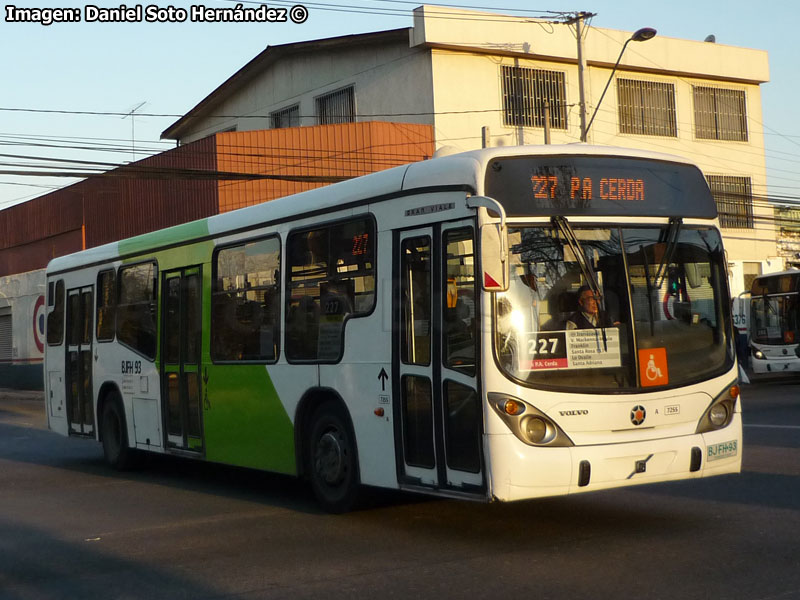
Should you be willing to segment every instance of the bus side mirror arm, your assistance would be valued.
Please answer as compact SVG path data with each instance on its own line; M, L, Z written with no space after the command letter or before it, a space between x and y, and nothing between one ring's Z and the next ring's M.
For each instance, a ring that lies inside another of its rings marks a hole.
M467 199L467 207L476 209L485 208L499 216L500 222L483 223L480 228L480 263L482 274L482 288L486 291L495 292L507 290L509 285L509 269L507 239L506 214L502 205L492 198L481 196L472 196Z

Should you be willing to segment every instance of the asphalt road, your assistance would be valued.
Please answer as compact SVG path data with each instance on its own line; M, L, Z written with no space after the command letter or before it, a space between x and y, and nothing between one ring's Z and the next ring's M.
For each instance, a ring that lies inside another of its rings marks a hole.
M99 598L347 598L615 598L800 600L800 380L744 385L745 428L744 471L739 475L511 504L492 505L377 493L367 509L335 517L319 512L307 488L290 478L169 459L152 460L140 471L119 474L105 467L98 443L56 436L45 429L41 395L0 392L0 599Z

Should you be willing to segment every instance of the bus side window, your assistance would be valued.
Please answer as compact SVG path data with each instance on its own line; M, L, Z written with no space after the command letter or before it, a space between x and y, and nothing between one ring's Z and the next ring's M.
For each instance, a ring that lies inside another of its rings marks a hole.
M119 276L116 334L119 341L148 358L154 359L156 355L156 291L157 267L153 261L120 267Z
M64 291L64 280L58 280L53 287L52 283L48 288L48 292L52 292L52 296L48 298L48 305L53 306L53 310L47 315L47 341L48 345L60 345L63 339L64 325L64 310L65 306Z
M289 233L287 244L286 352L288 360L336 362L343 356L345 324L348 318L366 315L372 311L375 301L374 243L375 239L375 223L370 219L363 217L353 220L331 224L315 229Z
M98 275L97 283L96 324L96 336L98 341L113 341L115 333L115 311L116 307L115 296L115 274L114 270L101 271Z
M401 358L405 364L429 365L431 353L431 311L432 299L431 280L432 276L431 265L432 246L430 236L419 236L402 240L402 264L401 293L403 297L401 321ZM409 388L410 393L418 388Z
M446 366L469 375L475 375L476 342L477 344L475 303L476 293L474 246L472 227L445 231L445 241L446 253L444 266L446 274L443 293L444 307L444 361Z
M277 361L280 336L280 240L276 235L217 250L213 260L213 278L211 336L211 358L216 361Z

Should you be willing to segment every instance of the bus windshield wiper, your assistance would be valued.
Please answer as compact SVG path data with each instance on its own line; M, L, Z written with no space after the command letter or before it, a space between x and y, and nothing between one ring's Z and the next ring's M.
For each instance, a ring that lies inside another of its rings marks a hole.
M647 259L647 255L644 244L640 248L644 270L647 293L647 298L650 299L647 303L648 304L650 320L650 335L655 336L654 324L655 318L655 313L652 300L653 294L653 284L651 280L649 264Z
M586 281L595 297L598 304L599 315L605 315L605 309L602 295L597 278L583 251L582 247L566 217L560 216L553 216L551 220L564 237L566 241L577 260L582 273ZM599 317L598 324L601 331L604 351L608 350L605 328Z
M602 302L602 296L597 279L593 270L587 260L579 241L576 236L574 231L565 217L561 216L552 216L551 221L563 236L577 260L580 269L586 281L599 303ZM602 310L602 303L600 307Z
M663 284L663 278L667 275L672 258L676 249L682 223L682 217L670 217L669 222L668 229L665 236L667 245L666 251L662 254L662 258L660 262L654 279L656 289L660 289Z
M765 312L767 313L771 312L777 316L777 311L770 301L766 291L764 292L762 300L765 306Z

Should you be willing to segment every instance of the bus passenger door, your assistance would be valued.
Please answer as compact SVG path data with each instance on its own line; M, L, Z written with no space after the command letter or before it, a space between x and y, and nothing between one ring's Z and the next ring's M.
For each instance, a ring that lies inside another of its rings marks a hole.
M166 447L175 450L203 452L201 413L201 375L200 371L202 328L202 269L199 266L164 272L162 278L162 346L161 352L162 374L162 413L165 421Z
M67 338L66 342L66 369L67 413L69 417L69 433L76 435L92 435L94 431L94 418L92 380L92 342L93 288L90 286L69 290L67 294L66 313Z
M474 250L474 227L471 220L400 232L395 239L395 280L393 332L395 399L395 430L399 481L405 485L429 487L451 492L482 493L485 489L482 446L482 413L478 383L478 294L476 288Z

